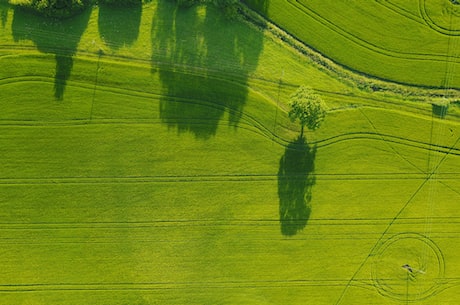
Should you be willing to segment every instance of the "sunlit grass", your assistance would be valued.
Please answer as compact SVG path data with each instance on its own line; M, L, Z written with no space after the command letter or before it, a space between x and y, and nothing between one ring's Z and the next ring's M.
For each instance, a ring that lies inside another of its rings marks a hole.
M46 39L55 32L50 25L42 36L28 33L15 17L10 8L1 37L0 80L0 215L2 274L0 278L0 298L4 304L297 304L396 304L395 294L408 283L396 276L394 295L384 296L374 276L382 244L394 237L409 232L422 234L438 246L444 256L445 271L435 293L423 302L448 303L458 295L456 272L459 262L456 252L458 218L458 168L460 124L450 111L444 119L433 117L432 105L405 101L397 96L363 92L318 69L310 61L252 25L224 19L215 8L198 7L178 12L170 2L153 2L142 7L138 31L130 29L130 35L102 39L97 6L88 14L85 27L77 36L55 29L63 37ZM289 121L286 113L288 96L302 83L321 93L331 109L319 131L305 133L305 139L298 139L300 127ZM77 46L60 68L65 71L57 76L57 57L67 38ZM418 264L389 257L398 264L376 274L399 274L402 264ZM433 277L427 265L425 283L410 282L412 291L422 291ZM406 252L400 251L403 258L421 257L410 242ZM61 98L56 97L56 84L64 88ZM22 34L25 39L15 41L13 32Z

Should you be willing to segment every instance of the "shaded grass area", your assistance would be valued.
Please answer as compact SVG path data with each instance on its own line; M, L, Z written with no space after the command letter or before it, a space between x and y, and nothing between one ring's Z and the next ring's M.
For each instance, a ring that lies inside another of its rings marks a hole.
M228 114L228 120L230 125L236 126L241 118L248 93L247 83L249 74L256 68L259 55L262 49L263 33L258 31L242 31L221 15L211 6L203 6L193 10L181 9L169 2L159 2L152 23L152 63L158 58L166 58L167 65L152 65L152 72L158 74L167 98L160 102L160 115L163 121L170 127L177 126L178 132L189 131L195 133L197 137L206 138L216 133L218 123L226 110ZM193 102L188 103L171 101L168 97L185 98L193 97L210 106L205 108ZM213 67L213 61L220 57L224 57L218 61L225 64L216 71ZM222 77L222 72L226 70L231 73L230 77ZM189 28L193 28L193 35L184 35ZM206 125L200 124L205 119Z
M8 13L9 7L6 5L2 3L0 3L0 18L2 27L4 28L6 24L8 17Z
M137 40L138 36L142 13L142 4L139 2L138 4L130 6L124 7L113 6L105 4L100 4L98 12L98 25L100 37L105 43L105 44L111 48L117 49L124 46L128 46Z
M23 40L31 40L41 52L54 54L56 63L54 79L54 95L56 99L62 100L67 82L70 76L73 66L73 57L77 50L77 46L89 20L90 14L90 10L88 9L80 15L67 20L60 21L40 16L35 15L20 8L15 8L12 23L12 31L15 42Z
M312 189L315 183L315 178L313 174L315 157L316 151L315 147L310 148L303 137L298 138L287 146L285 153L280 160L280 165L278 175L278 193L280 201L280 205L279 209L280 219L281 233L287 236L291 236L296 234L306 226L311 213Z

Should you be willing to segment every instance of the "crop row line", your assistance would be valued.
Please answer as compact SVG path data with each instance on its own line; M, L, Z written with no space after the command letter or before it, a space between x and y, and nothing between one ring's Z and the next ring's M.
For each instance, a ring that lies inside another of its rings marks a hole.
M395 4L388 0L376 0L375 2L380 5L393 12L404 17L412 20L422 25L426 25L426 24L421 16L417 14L415 14Z
M164 227L175 226L180 227L185 226L189 227L196 226L242 226L263 225L270 226L279 222L279 219L266 219L167 219L169 220L160 219L145 221L123 221L101 222L94 221L92 222L0 222L0 230L36 230L91 229L142 229L156 227ZM335 219L298 219L299 221L308 220L308 226L335 226L339 227L346 226L382 226L387 224L393 218L383 217L381 218L363 218L355 219L351 218ZM406 217L398 219L394 224L401 225L424 225L427 217ZM448 225L457 225L460 221L460 216L433 216L432 219L436 223Z
M137 176L121 177L117 176L81 177L44 177L36 178L32 177L22 178L4 177L0 178L0 184L91 184L96 183L100 184L129 183L147 183L170 182L240 182L263 181L274 181L280 178L277 174L213 174L209 175L199 175ZM392 173L352 173L342 174L312 173L308 175L315 178L316 180L329 181L353 180L366 181L376 181L387 180L391 181L406 180L423 180L427 179L427 174L408 172L406 173L398 172ZM460 178L460 172L448 172L444 173L435 173L436 181L447 181L451 180L456 181ZM296 180L305 180L305 174L292 174L287 176L283 176L283 179Z
M278 280L256 281L233 281L193 282L167 282L145 283L114 283L106 284L102 283L82 284L20 284L0 285L0 292L29 292L52 291L112 291L135 290L161 290L166 289L170 290L179 289L228 289L251 288L274 288L297 287L315 286L340 287L344 285L345 280L341 279L308 279L306 280ZM370 279L362 279L354 281L353 285L357 286L366 285L372 285Z
M346 284L346 280L339 278L334 279L309 279L287 280L282 279L276 280L254 281L215 281L209 282L205 281L189 282L168 282L134 283L76 283L68 284L64 283L60 284L6 284L0 285L0 293L6 293L35 292L50 291L124 291L128 290L145 291L159 290L198 289L236 289L259 288L275 288L298 287L316 287L320 286L327 287L341 287ZM434 281L438 282L439 289L443 290L460 285L460 278L433 278ZM367 289L374 289L375 283L370 279L364 278L360 278L352 281L351 286ZM389 284L400 285L400 281L389 278L381 278Z
M118 232L119 236L110 237L84 236L61 237L57 236L37 235L36 231L32 237L4 237L0 239L0 244L23 245L38 244L112 244L157 243L169 243L186 244L195 241L203 241L203 237L207 234L212 234L214 229L210 229L205 232L199 231L195 235L201 237L191 237L196 232L190 231L188 226L187 231L182 237L163 239L161 237L153 238L145 238L133 236L132 232L128 237L126 231ZM348 240L374 241L380 236L379 232L366 233L352 232L335 233L324 232L320 233L311 233L304 237L289 239L289 242L310 241L319 241L332 240L337 242ZM267 238L258 238L251 235L243 235L239 230L235 230L233 236L240 241L265 241L269 242L274 241L288 242L285 238L279 237ZM459 239L459 235L460 231L450 231L446 232L439 231L429 236L437 241L446 240L452 242ZM241 228L248 229L248 225ZM32 232L24 232L24 234L29 234ZM8 233L2 231L2 235ZM99 233L91 231L91 234ZM276 229L269 232L279 231ZM149 231L150 235L156 236ZM277 224L272 226L278 228ZM268 230L264 231L268 235ZM226 233L232 234L232 231ZM69 232L61 232L67 234ZM219 227L218 230L223 229ZM168 233L164 231L161 233Z
M360 38L354 34L338 26L331 21L320 15L316 12L309 8L299 0L286 0L288 3L328 28L332 31L343 37L353 43L370 51L390 57L410 60L429 61L445 63L447 59L450 63L460 64L448 56L443 54L415 53L401 52L384 48L381 46L371 43Z

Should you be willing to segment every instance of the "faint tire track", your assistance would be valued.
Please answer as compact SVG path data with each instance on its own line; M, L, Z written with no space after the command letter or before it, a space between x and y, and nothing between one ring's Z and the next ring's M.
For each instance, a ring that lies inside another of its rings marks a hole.
M367 42L359 37L336 25L331 21L320 15L302 3L301 0L286 0L288 3L328 28L353 43L375 53L384 55L389 57L414 60L439 62L443 63L447 60L450 60L450 57L443 54L415 53L401 52L384 48L381 46ZM450 61L453 63L460 64L456 61Z

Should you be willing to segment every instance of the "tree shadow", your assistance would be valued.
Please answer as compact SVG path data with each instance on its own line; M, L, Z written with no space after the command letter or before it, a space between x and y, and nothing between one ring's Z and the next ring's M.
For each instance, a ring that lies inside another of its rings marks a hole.
M263 46L263 33L249 29L239 22L226 19L224 15L212 5L187 8L180 8L170 1L160 0L153 18L152 33L152 73L158 73L162 85L163 93L160 103L160 118L169 128L176 128L178 132L191 132L198 138L206 139L214 135L224 114L228 113L228 124L235 127L240 120L247 97L248 91L247 84L249 75L257 66L259 56Z
M139 1L128 6L115 6L107 4L100 4L99 6L98 21L99 35L106 45L115 50L125 46L133 44L138 38L142 12L142 2Z
M305 227L310 216L311 210L312 188L315 183L315 178L313 175L316 151L316 147L311 147L306 143L304 138L299 136L295 141L290 143L286 148L285 153L280 160L278 176L278 185L279 209L281 233L286 236L292 236L296 234Z
M68 78L70 77L73 66L73 57L77 50L78 44L82 35L86 28L91 14L91 9L87 9L80 14L71 18L63 20L52 19L48 17L37 15L23 9L15 7L12 23L12 32L15 41L30 40L36 45L38 50L41 52L55 55L56 65L54 80L54 95L56 99L63 100L64 93Z
M62 99L64 94L66 83L67 85L67 80L70 76L71 71L73 66L73 60L71 56L55 54L55 58L56 62L55 83L54 87L55 93L55 97L58 99Z
M448 112L449 105L447 104L432 104L432 114L440 118L445 118Z
M244 0L243 2L245 3L251 8L263 15L266 15L269 5L269 0Z
M5 27L8 17L8 12L10 8L8 3L4 3L0 1L0 21L3 29Z

